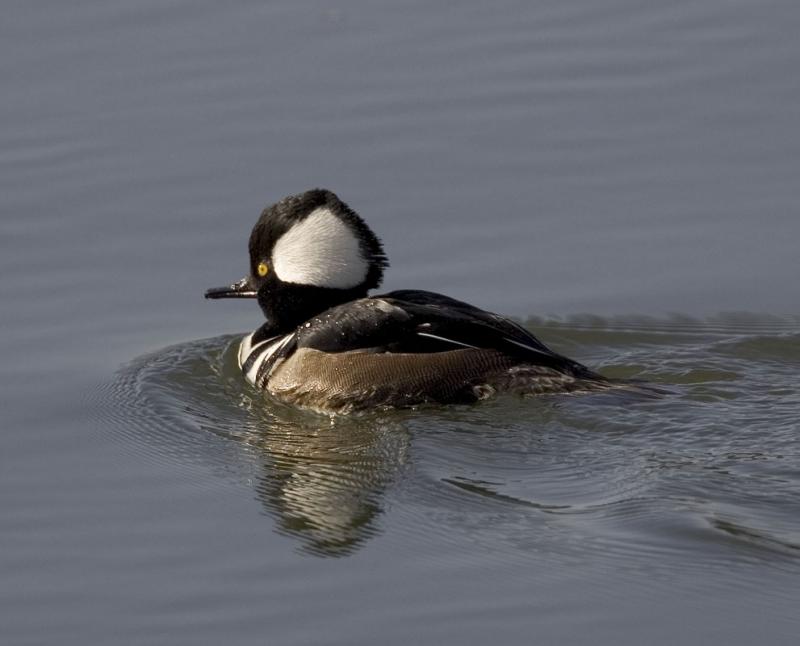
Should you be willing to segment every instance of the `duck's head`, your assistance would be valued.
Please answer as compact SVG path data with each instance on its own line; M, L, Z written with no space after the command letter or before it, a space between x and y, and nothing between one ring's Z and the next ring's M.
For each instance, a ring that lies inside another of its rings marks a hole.
M388 263L380 241L360 217L333 193L322 189L315 189L285 198L263 211L251 233L249 241L250 268L248 276L229 286L206 290L205 298L256 298L269 323L276 333L291 329L316 314L335 305L365 296L369 290L379 286Z

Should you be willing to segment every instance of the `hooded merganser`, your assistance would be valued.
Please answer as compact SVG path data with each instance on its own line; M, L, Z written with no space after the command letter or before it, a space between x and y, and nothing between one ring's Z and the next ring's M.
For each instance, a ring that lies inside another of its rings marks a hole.
M206 298L257 298L267 322L240 341L238 362L248 382L286 402L326 411L343 411L378 406L406 406L429 402L448 403L477 401L500 391L533 394L594 390L609 387L610 381L586 367L549 349L528 331L508 319L434 292L415 290L394 291L384 295L368 297L368 291L379 286L388 263L380 241L360 217L331 191L317 189L283 199L263 211L249 238L250 272L246 277L227 287L208 289Z

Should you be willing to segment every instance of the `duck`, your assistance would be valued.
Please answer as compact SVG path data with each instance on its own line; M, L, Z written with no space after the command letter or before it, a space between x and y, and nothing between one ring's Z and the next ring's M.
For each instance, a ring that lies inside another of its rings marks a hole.
M403 408L429 404L469 404L506 392L521 395L585 392L608 388L612 381L583 365L550 349L528 330L512 320L442 294L424 290L402 289L379 295L368 295L380 286L389 263L380 240L359 215L331 191L317 188L283 198L262 211L249 237L249 273L231 285L207 289L206 299L256 298L266 321L238 343L238 363L246 382L284 403L328 413L341 413L374 408Z

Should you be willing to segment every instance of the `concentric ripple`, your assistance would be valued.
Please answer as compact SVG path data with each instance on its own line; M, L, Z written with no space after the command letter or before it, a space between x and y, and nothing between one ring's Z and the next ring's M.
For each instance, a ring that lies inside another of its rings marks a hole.
M241 377L235 359L239 337L218 337L171 347L131 362L101 393L105 422L128 441L133 442L154 459L170 459L207 465L218 475L249 484L267 512L276 517L278 530L301 538L304 547L312 552L334 555L346 554L374 531L375 517L381 513L381 494L405 463L409 439L404 430L386 419L330 418L281 405L249 387Z
M719 573L737 563L800 571L800 450L797 416L800 400L796 382L800 336L785 322L756 320L751 329L739 321L621 321L596 319L535 324L534 331L559 349L616 377L633 377L657 384L666 392L660 398L620 392L524 399L500 398L483 404L329 417L281 405L249 387L240 376L234 356L239 337L219 337L175 346L132 361L101 393L104 426L152 458L207 465L215 475L240 481L274 520L275 530L297 539L301 549L317 555L346 556L378 535L398 545L417 540L441 550L455 537L467 536L493 553L523 559L543 554L556 562L603 563L618 570L667 576L677 570Z

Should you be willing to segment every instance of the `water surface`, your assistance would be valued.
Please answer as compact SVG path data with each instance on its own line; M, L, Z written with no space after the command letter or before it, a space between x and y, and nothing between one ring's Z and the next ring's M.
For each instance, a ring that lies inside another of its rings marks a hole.
M408 1L380 7L368 3L142 2L7 2L0 25L0 331L0 642L13 644L424 643L796 643L800 592L800 445L797 422L800 351L797 286L800 11L793 3L707 0L656 5L635 0L441 5ZM266 401L241 381L232 360L236 339L260 322L252 303L204 303L202 292L244 273L248 232L264 204L313 186L329 187L361 213L382 238L392 263L384 289L428 288L521 318L549 345L611 376L650 380L666 392L658 398L611 394L533 399L502 398L477 406L382 412L331 419Z

